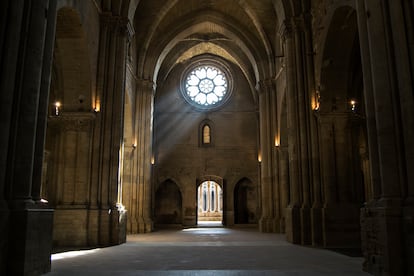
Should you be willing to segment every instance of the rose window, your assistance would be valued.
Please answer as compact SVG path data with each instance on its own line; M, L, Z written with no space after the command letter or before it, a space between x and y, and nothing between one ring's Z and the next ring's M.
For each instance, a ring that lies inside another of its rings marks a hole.
M214 106L221 102L226 96L228 88L228 84L227 79L225 75L222 71L215 67L210 65L195 67L187 76L185 80L185 92L190 101L195 104L202 107L207 107Z

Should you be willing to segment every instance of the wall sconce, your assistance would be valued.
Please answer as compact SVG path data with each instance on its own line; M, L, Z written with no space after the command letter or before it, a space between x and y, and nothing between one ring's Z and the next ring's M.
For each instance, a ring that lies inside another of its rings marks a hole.
M277 135L275 138L275 147L279 147L280 145L279 137Z
M315 92L312 102L312 108L314 111L318 111L320 107L320 92L319 90L315 90Z
M58 116L60 111L61 103L58 101L57 100L54 104L55 108L55 115Z
M356 104L357 104L356 100L352 99L351 99L349 103L350 103L351 109L352 112L356 112Z
M133 149L136 149L137 145L136 143L133 143L132 146Z
M94 110L94 112L98 113L99 111L100 113L100 101L98 100L96 100Z
M260 152L258 155L258 162L261 163L262 161L262 157Z
M151 158L151 165L154 165L155 163L155 158L153 155Z

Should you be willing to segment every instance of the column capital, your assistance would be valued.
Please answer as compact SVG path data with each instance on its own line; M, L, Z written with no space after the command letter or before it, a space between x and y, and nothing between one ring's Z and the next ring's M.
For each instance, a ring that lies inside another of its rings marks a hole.
M64 112L58 116L49 116L48 122L49 126L53 128L57 128L63 131L89 131L92 125L96 118L95 114L91 112Z
M142 92L147 92L153 94L155 93L156 88L156 84L152 81L148 79L139 79L137 80L138 86Z
M283 41L287 41L286 40L291 38L292 37L293 29L291 22L287 19L285 20L284 20L282 25L281 26L279 30L280 36L282 37Z
M129 19L128 17L120 16L116 16L109 12L102 12L100 15L100 21L103 27L107 27L117 31L119 34L127 36L128 40L131 40L135 33L133 25Z
M309 22L310 20L309 16L307 14L303 14L299 16L295 16L285 19L282 24L279 31L280 34L284 41L285 40L293 37L292 36L292 35L300 31L305 31L306 29L306 22Z
M263 94L264 93L270 93L275 90L275 79L271 78L267 78L269 79L260 80L258 83L258 87L259 95Z

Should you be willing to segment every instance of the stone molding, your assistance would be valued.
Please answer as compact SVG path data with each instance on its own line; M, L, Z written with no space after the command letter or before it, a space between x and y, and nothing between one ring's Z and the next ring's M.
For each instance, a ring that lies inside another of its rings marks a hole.
M48 123L51 127L57 128L63 131L88 131L91 127L96 118L96 114L87 112L63 112L57 116L49 116Z
M115 16L108 12L104 12L100 14L100 21L103 27L108 27L118 31L120 35L126 35L128 39L128 41L131 41L132 37L135 35L135 31L133 25L129 19L128 17L120 16Z

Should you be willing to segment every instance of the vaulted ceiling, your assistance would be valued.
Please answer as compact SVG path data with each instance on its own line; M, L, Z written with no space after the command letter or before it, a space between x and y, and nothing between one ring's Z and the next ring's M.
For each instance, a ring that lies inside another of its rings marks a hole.
M235 64L239 67L252 87L256 86L258 81L274 77L275 73L276 56L280 50L280 26L284 19L286 9L281 0L174 0L167 1L160 0L140 0L135 11L134 24L138 56L137 73L139 77L157 82L166 78L171 70L175 65L197 56L205 54L215 55Z

